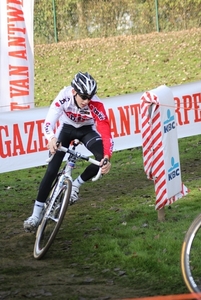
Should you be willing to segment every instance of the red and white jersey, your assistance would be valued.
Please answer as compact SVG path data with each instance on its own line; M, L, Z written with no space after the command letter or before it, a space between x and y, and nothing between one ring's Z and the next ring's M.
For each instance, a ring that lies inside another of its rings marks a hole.
M72 92L72 88L73 87L69 86L62 89L52 103L47 114L44 125L44 134L48 141L49 141L55 136L54 131L56 123L59 120L60 125L59 128L63 128L63 124L68 124L73 126L77 128L88 125L92 125L93 129L97 131L101 136L103 141L104 151L104 155L108 155L110 157L112 153L113 145L109 121L103 104L98 97L94 95L90 102L83 108L79 108L76 104Z

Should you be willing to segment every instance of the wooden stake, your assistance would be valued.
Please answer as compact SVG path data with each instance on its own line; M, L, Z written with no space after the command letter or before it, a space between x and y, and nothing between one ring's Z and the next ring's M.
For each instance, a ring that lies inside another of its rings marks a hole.
M158 210L158 221L160 222L164 222L165 220L165 208L163 207L162 209Z

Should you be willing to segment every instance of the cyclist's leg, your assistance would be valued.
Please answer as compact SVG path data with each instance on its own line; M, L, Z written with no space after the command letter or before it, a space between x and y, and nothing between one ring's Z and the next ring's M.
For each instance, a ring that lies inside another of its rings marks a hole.
M62 162L65 155L65 153L61 151L57 151L54 156L52 160L49 163L45 174L43 178L39 187L39 191L37 196L37 200L40 202L45 202L49 194L50 190L51 187L54 180L55 179L60 167ZM59 135L58 139L64 147L68 147L70 143L71 140L68 135L67 131L62 128L62 129Z
M24 221L24 227L25 231L34 231L37 227L41 220L43 207L46 200L50 192L52 184L57 174L62 162L65 155L65 153L63 152L58 152L60 151L56 152L53 158L48 165L46 172L40 184L38 194L34 205L32 214L29 218ZM59 140L66 147L68 147L71 140L66 131L62 129L59 135L58 141Z
M60 151L56 152L53 158L49 163L45 174L40 184L38 193L37 197L37 201L42 202L44 203L49 195L50 189L54 180L55 179L58 172L63 159L65 154L64 152L58 152Z
M32 215L27 219L24 222L24 230L28 232L35 231L41 221L44 204L50 192L52 184L56 176L62 161L65 154L64 152L56 152L53 158L50 163L49 163L45 174L40 184L38 194L36 199L37 199L34 204Z
M102 139L96 131L92 131L84 137L83 142L87 149L94 155L95 159L99 161L103 158L104 154ZM83 181L87 181L94 177L97 173L99 169L99 167L93 164L89 164L81 175L81 177Z
M100 161L103 157L104 153L102 139L100 135L97 131L95 131L91 125L78 128L68 125L64 125L63 130L64 133L68 133L66 135L68 138L68 143L74 139L78 138L93 155L94 155L95 159ZM82 181L86 181L92 178L97 174L98 170L99 167L93 164L89 165L88 165L84 172L81 175ZM66 143L66 139L61 139L65 141ZM65 144L61 143L66 147Z
M62 162L65 155L65 153L61 151L57 151L54 156L53 158L48 165L46 172L42 180L40 185L38 194L37 199L40 202L45 202L48 196L53 182L58 172ZM74 128L72 126L64 124L64 125L58 137L58 141L60 141L63 146L68 148L70 143L73 138L73 134L72 132Z
M86 126L82 131L82 136L79 137L79 138L90 152L92 152L95 158L95 159L100 161L103 157L104 153L102 140L99 134L90 127L92 126ZM94 177L97 174L99 167L93 164L89 164L86 168L81 175L80 175L73 181L71 197L71 204L78 200L79 189L83 183L84 184L87 181ZM83 130L84 132L86 134L83 134Z

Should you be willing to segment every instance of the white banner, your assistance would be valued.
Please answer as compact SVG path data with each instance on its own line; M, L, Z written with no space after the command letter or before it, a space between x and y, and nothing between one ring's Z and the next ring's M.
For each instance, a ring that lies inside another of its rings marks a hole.
M42 125L47 113L48 107L31 109L26 111L17 111L0 113L0 173L37 166L44 165L48 154L46 143L42 130ZM109 118L111 126L112 134L114 141L114 151L137 147L142 145L141 130L140 99L143 93L135 93L102 99L105 105ZM179 138L201 134L201 81L193 83L187 84L174 87L170 87L174 96L175 108L174 106L177 122L177 132ZM86 150L84 153L89 154Z
M34 108L34 65L33 42L33 20L34 0L0 0L0 61L1 65L0 76L0 112L19 110Z

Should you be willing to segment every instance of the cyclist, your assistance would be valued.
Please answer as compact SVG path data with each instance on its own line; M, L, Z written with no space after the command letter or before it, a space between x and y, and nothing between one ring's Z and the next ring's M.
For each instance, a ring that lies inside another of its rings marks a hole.
M71 141L78 138L94 156L96 160L103 162L105 159L106 163L102 168L102 174L106 174L110 171L111 165L110 160L113 149L113 144L109 122L104 106L96 94L97 90L97 84L91 74L79 72L73 78L71 85L62 89L52 103L47 114L44 125L44 132L45 136L48 141L48 147L51 154L55 154L48 166L45 174L40 184L38 194L34 205L32 214L28 219L24 221L24 229L28 232L34 232L41 220L41 214L43 207L51 188L52 183L56 176L63 160L65 153L61 151L57 151L57 140L59 140L63 146L68 148ZM82 185L96 175L99 167L93 164L89 164L86 168L73 182L71 196L71 204L78 200L79 190ZM55 124L59 120L60 124L55 134L54 132Z

